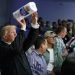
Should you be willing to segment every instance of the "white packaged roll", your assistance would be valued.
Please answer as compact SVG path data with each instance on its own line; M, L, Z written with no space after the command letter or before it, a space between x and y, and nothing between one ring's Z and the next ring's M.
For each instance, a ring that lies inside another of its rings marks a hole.
M16 20L20 21L25 18L32 14L33 13L37 11L37 8L35 2L30 2L20 8L14 12L13 11L13 16Z

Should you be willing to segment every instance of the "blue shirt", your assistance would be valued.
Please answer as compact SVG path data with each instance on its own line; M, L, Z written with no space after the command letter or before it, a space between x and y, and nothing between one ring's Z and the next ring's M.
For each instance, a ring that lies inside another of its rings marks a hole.
M42 54L38 53L37 50L31 50L33 51L29 54L27 54L27 57L29 61L33 75L47 75L47 65L45 60Z

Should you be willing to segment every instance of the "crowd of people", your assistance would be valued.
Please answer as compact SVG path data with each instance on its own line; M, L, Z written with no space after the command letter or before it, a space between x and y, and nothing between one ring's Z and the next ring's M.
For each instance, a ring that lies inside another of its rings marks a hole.
M17 33L17 27L16 25L12 25L8 24L4 26L0 29L0 67L1 75L68 75L75 74L75 23L73 21L69 20L62 20L62 22L59 18L58 22L52 22L52 24L48 21L45 23L41 17L38 17L38 13L36 12L31 15L31 23L26 23L30 21L25 21L25 19L24 19L20 21L16 20L19 24L20 29ZM26 32L28 25L26 24L30 24L29 31L29 32L26 38Z

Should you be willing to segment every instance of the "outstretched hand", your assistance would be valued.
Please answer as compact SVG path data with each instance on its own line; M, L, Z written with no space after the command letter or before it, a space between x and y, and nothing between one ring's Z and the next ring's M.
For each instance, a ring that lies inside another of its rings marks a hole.
M18 21L21 26L22 27L26 26L26 24L25 19L20 20L22 21Z
M38 13L36 12L35 11L32 15L32 22L33 24L37 24L38 18Z

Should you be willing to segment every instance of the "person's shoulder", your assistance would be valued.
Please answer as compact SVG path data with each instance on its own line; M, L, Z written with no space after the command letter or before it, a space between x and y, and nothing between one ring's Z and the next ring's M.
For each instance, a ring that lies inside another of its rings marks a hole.
M68 75L66 74L71 75L73 74L71 73L75 74L75 53L70 53L65 60L62 65L61 70L61 74L64 75Z
M67 58L69 61L74 60L75 62L75 52L70 53L67 57Z
M62 67L70 67L68 66L73 67L75 66L75 53L73 52L69 54L64 61Z

